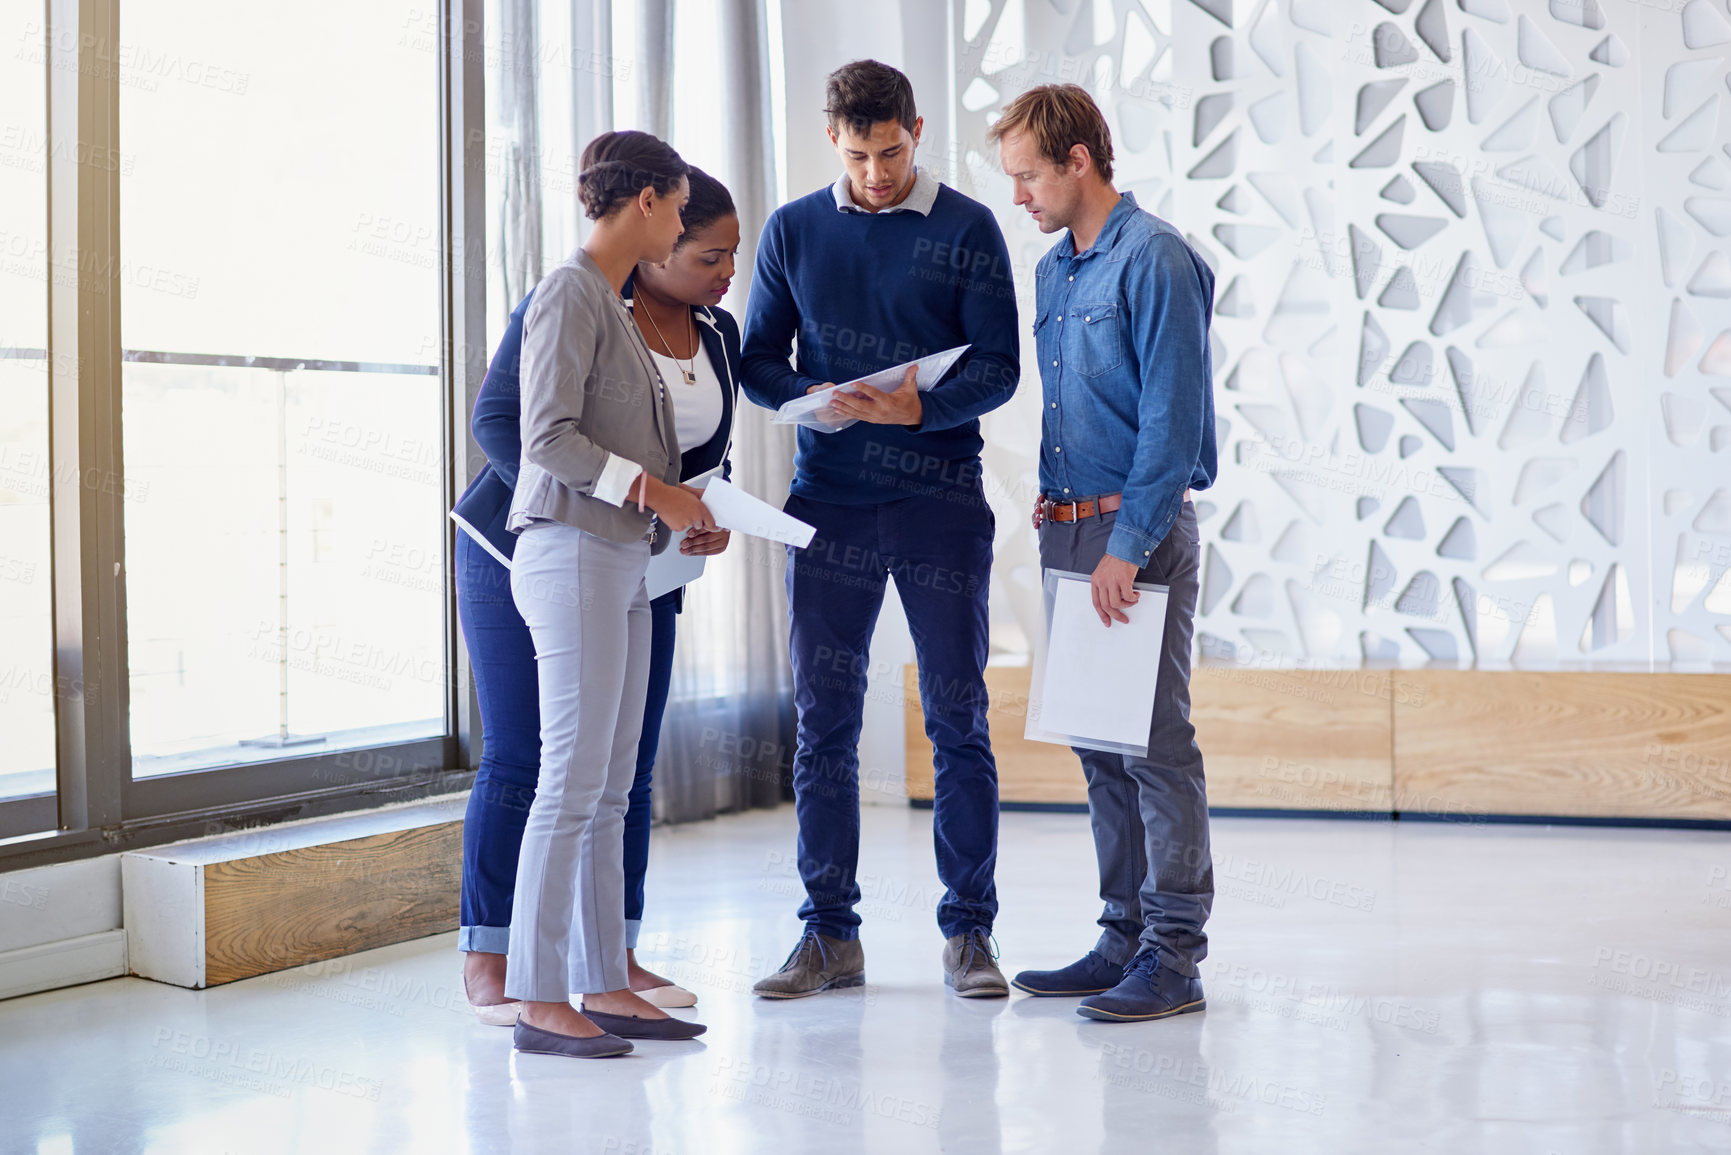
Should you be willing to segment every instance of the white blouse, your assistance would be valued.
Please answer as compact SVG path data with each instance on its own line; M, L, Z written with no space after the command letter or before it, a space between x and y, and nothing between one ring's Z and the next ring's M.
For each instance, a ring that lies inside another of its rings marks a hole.
M705 444L713 438L719 430L724 412L723 384L701 341L695 361L682 363L670 357L651 351L673 403L677 440L682 454ZM697 382L689 385L684 382L683 364L693 364Z

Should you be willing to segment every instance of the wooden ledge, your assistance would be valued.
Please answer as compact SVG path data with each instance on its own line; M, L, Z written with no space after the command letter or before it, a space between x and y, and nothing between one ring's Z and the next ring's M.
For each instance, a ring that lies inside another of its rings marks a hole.
M455 929L459 919L462 825L466 793L376 810L247 830L124 854L121 863L124 918L131 974L193 989L211 986Z
M1715 672L1657 672L1610 669L1499 670L1443 668L1276 669L1205 662L1192 672L1192 719L1206 761L1210 804L1217 807L1302 811L1335 810L1466 819L1504 815L1658 820L1731 820L1731 677ZM1086 803L1080 763L1066 748L1023 739L1030 668L994 665L985 672L992 699L990 722L1003 802ZM909 798L932 798L932 761L918 698L916 668L904 673Z

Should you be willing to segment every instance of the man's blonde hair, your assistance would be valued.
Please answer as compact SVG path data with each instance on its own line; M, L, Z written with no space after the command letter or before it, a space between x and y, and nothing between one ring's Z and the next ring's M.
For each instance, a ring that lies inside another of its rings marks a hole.
M1055 165L1067 165L1073 145L1080 144L1087 149L1102 180L1111 182L1113 170L1113 149L1109 130L1101 110L1086 90L1074 83L1037 86L1015 98L988 131L988 139L995 144L1010 132L1023 132L1030 136L1041 155Z

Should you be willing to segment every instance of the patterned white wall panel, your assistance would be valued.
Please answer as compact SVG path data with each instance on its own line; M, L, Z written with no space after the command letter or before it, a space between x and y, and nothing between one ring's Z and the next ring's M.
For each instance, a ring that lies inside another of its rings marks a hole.
M1654 578L1650 592L1656 656L1685 665L1722 658L1731 650L1731 284L1731 124L1724 111L1731 102L1731 14L1723 5L1705 2L1642 10L1639 36L1628 67L1638 70L1642 100L1630 110L1648 184L1637 218L1638 291L1632 294L1633 325L1649 339L1644 361L1650 546Z
M1025 87L1062 78L1084 83L1109 112L1124 186L1187 233L1217 271L1215 365L1222 476L1203 501L1204 571L1198 635L1205 650L1244 661L1315 664L1724 662L1731 657L1731 127L1719 113L1731 100L1731 12L1725 0L1643 5L1612 0L971 0L954 5L962 140L982 141L991 113ZM1033 378L1014 410L987 428L993 471L1031 484L1038 415ZM1048 244L1011 205L992 158L976 143L973 191L1000 211L1022 282Z
M987 489L999 521L994 592L1005 598L1020 628L1008 631L994 614L994 650L1024 648L1037 633L1043 617L1037 551L1028 518L1038 490L1036 449L1040 433L1040 391L1031 332L1035 264L1052 244L1011 201L1011 189L985 136L992 113L1017 94L1037 84L1070 81L1084 84L1099 95L1110 121L1119 155L1117 182L1155 212L1169 213L1173 186L1170 133L1188 112L1171 106L1186 104L1189 96L1172 85L1171 3L1161 2L1072 0L956 0L950 7L957 66L956 146L931 141L956 161L944 175L998 212L1013 263L1023 335L1024 381L1015 399L982 421ZM922 143L922 164L934 149Z

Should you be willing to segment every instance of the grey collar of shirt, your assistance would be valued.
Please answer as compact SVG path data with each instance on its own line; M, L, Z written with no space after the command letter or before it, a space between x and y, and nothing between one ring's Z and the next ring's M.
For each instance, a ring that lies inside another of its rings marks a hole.
M916 167L914 184L907 197L901 203L878 211L884 213L911 212L928 217L933 207L941 185L938 180L922 167ZM832 191L838 211L861 214L868 213L851 198L849 179L845 171L832 186Z

